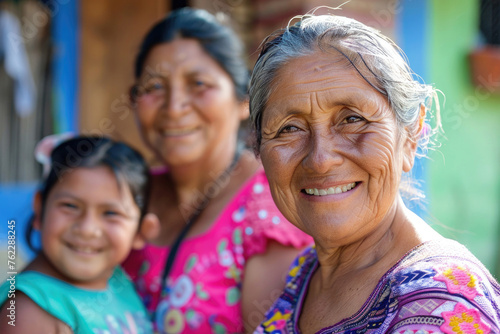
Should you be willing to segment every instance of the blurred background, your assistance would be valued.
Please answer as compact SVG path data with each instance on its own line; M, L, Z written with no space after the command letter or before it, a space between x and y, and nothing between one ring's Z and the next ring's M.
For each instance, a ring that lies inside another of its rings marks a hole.
M142 37L153 23L173 9L188 6L206 9L235 29L246 44L250 70L258 54L258 47L263 38L276 29L286 26L292 16L305 13L318 6L342 7L338 14L355 18L379 30L396 41L406 54L413 70L427 83L432 84L444 93L440 96L442 119L445 136L440 138L441 145L428 152L429 158L418 159L413 175L427 195L421 204L409 203L411 207L439 232L464 244L499 278L500 268L500 0L353 0L342 5L344 1L288 0L218 0L211 1L125 0L0 0L0 279L7 276L8 222L15 219L16 233L16 266L19 271L34 254L25 246L24 230L31 214L31 201L41 175L41 166L35 162L33 153L36 143L47 134L69 132L110 136L127 142L152 158L144 149L136 129L134 116L129 104L128 90L133 83L133 62Z

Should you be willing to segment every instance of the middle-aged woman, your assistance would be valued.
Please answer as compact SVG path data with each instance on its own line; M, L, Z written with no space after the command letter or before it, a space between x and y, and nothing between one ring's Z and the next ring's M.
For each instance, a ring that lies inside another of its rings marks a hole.
M243 327L254 329L263 318L265 312L285 285L284 278L291 262L304 247L313 241L310 237L285 220L274 204L264 172L252 152L240 149L237 144L239 122L248 117L248 70L242 55L242 45L232 30L222 25L207 11L185 8L173 12L153 26L143 41L136 62L135 72L137 83L130 92L142 135L146 144L156 155L164 167L154 171L149 209L159 217L161 224L160 235L142 250L131 254L124 266L135 282L139 293L154 318L156 329L162 333L236 333L245 331Z
M432 132L424 121L426 112L430 113L436 90L415 80L398 47L378 32L352 19L330 15L306 15L296 24L272 36L265 41L253 72L250 85L250 112L256 131L256 149L260 156L277 206L288 220L314 238L315 246L303 252L292 265L284 292L270 309L255 333L477 333L500 333L500 287L484 266L463 246L438 234L421 219L405 207L399 190L403 173L412 170L417 147Z

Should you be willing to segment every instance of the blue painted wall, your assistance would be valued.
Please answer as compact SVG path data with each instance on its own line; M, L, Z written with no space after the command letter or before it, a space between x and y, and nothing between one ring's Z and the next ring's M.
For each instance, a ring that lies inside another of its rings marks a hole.
M422 82L428 83L429 71L429 61L430 56L428 51L429 25L429 7L428 0L401 0L399 6L397 7L398 11L395 16L396 32L395 30L396 41L408 58L410 66L416 74L416 78ZM426 157L417 157L411 173L409 176L418 182L418 188L426 195L425 199L418 202L411 202L405 201L408 207L424 219L427 220L428 214L429 193L428 184L428 161Z

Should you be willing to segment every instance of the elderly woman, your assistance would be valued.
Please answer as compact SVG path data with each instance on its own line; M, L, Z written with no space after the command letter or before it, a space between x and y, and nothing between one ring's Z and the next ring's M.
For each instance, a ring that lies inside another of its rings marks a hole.
M486 269L464 246L441 236L405 207L399 191L403 172L411 172L418 144L426 141L432 132L424 121L435 96L433 87L416 82L397 45L378 32L352 19L329 16L304 16L301 21L266 40L252 74L250 92L250 112L256 131L256 149L262 160L274 200L282 213L288 220L314 238L315 246L302 253L292 265L284 291L268 312L257 333L499 333L500 286Z

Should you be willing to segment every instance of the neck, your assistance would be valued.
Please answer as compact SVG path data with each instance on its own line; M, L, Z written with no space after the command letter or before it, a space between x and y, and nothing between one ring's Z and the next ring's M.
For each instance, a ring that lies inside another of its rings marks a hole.
M184 207L188 212L190 207L196 208L201 202L205 198L215 197L228 182L228 177L227 172L233 163L236 151L236 141L230 145L220 149L209 156L189 164L174 166L169 166L169 170L174 192L180 207Z
M428 240L436 236L434 231L427 226L423 221L407 209L398 195L393 205L380 223L378 228L367 235L352 243L333 248L317 245L317 252L320 265L320 276L324 286L329 286L336 278L341 277L350 273L377 268L386 268L387 270L393 265L410 250L424 241Z
M82 288L96 290L101 290L107 288L107 283L112 274L113 270L111 272L105 279L101 279L87 282L83 281L78 281L70 278L65 275L58 270L48 259L41 250L38 255L29 263L23 271L35 271L55 278L65 282L72 285Z

